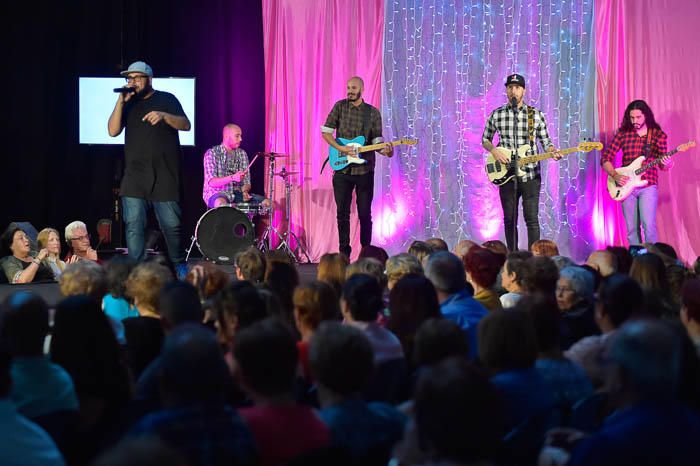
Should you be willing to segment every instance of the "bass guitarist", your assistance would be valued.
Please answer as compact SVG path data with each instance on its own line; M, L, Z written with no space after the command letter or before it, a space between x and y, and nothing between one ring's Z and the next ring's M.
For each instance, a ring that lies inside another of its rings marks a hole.
M336 203L339 240L339 250L349 258L351 253L350 238L350 208L353 190L355 190L358 215L360 223L360 241L362 246L370 245L372 237L372 228L371 205L373 197L375 156L373 152L365 152L362 157L368 161L364 164L353 164L334 172L333 179L334 198ZM361 135L372 144L383 143L382 124L380 111L363 100L362 95L364 84L360 77L351 77L347 83L347 98L336 102L321 129L323 138L327 143L346 155L356 155L356 148L340 145L334 137L351 139ZM390 158L393 154L393 145L387 144L380 152Z
M621 150L623 154L622 165L626 166L642 155L646 157L646 161L650 162L660 157L661 161L660 168L666 170L670 168L672 164L671 158L663 155L667 153L667 136L656 121L652 111L646 102L642 100L634 100L627 106L622 122L612 141L601 155L601 164L606 173L620 186L624 186L628 181L628 177L617 172L612 164L616 155ZM658 171L657 167L651 167L642 174L642 180L647 180L647 185L634 190L622 203L623 214L626 224L628 241L630 245L642 244L640 225L644 230L644 241L650 243L657 243L656 213L658 198Z
M525 92L525 78L517 73L508 76L505 83L508 103L494 110L488 118L482 137L482 146L493 155L496 160L503 164L511 164L511 159L497 150L492 141L495 134L499 136L498 146L515 151L518 147L528 144L535 150L537 140L547 152L555 153L553 159L558 160L563 156L558 154L550 138L543 113L534 107L524 104L523 99ZM519 198L523 197L523 211L528 233L528 248L536 241L540 239L540 230L538 214L541 180L539 162L523 165L514 180L506 182L498 188L504 217L504 227L508 249L514 252L517 248L517 223Z

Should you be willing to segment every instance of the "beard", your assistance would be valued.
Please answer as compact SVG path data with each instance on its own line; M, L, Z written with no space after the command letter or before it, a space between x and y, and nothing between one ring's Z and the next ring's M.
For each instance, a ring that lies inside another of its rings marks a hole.
M358 93L353 95L349 94L348 95L348 100L352 102L356 102L358 100L362 97L362 92L358 92Z

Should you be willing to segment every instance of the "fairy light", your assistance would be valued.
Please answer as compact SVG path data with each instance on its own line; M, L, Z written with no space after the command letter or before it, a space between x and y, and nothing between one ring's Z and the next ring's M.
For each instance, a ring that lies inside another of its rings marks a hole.
M550 135L558 147L571 147L594 134L593 97L587 93L595 87L586 84L595 78L587 70L592 54L593 0L562 2L555 0L482 0L478 1L394 0L385 3L382 109L386 139L413 136L419 138L419 145L412 149L398 148L399 157L378 160L375 212L386 212L390 222L379 219L375 224L375 241L393 252L403 251L412 240L435 236L443 237L450 245L466 237L480 241L503 236L501 207L498 192L483 174L484 151L481 147L481 134L491 111L506 102L503 81L509 73L518 72L527 77L526 102L544 111ZM540 200L540 221L543 236L575 250L589 246L592 227L585 195L587 177L598 167L592 154L573 154L559 162L543 162L542 168L543 185ZM525 242L526 230L520 213L521 244ZM412 206L402 215L397 215L398 206Z

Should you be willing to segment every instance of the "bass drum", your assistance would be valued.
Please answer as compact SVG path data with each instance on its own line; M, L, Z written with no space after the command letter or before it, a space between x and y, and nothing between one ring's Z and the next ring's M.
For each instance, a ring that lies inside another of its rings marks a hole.
M218 264L233 264L237 253L253 245L254 235L254 228L247 215L234 207L226 206L221 206L205 212L199 220L195 230L195 235L198 248L204 257Z

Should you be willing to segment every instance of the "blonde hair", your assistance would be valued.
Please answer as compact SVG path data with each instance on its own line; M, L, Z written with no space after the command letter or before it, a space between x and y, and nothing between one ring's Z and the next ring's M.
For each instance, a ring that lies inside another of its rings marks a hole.
M411 254L405 253L401 253L391 257L386 261L386 275L389 282L396 282L404 276L410 274L416 274L423 275L423 269L421 264L417 258Z
M348 267L349 263L348 257L341 253L328 253L321 256L318 266L317 271L316 279L327 283L331 285L340 297L340 292L345 281L346 268Z
M137 307L143 307L158 313L159 306L159 296L163 285L173 279L172 274L168 268L160 264L153 262L138 264L130 274L126 282L126 295L134 300L138 300Z
M66 267L59 279L59 283L61 294L66 297L77 295L87 295L100 302L108 290L106 272L100 265L93 261L81 260Z
M50 234L54 233L57 235L59 243L59 252L57 256L56 264L62 272L65 268L65 263L60 260L60 256L61 240L60 234L57 230L53 228L47 227L42 230L38 233L37 240L37 245L39 250L47 247Z
M559 251L557 245L553 241L546 239L542 239L536 241L532 244L530 249L534 256L540 256L553 257L559 255Z

